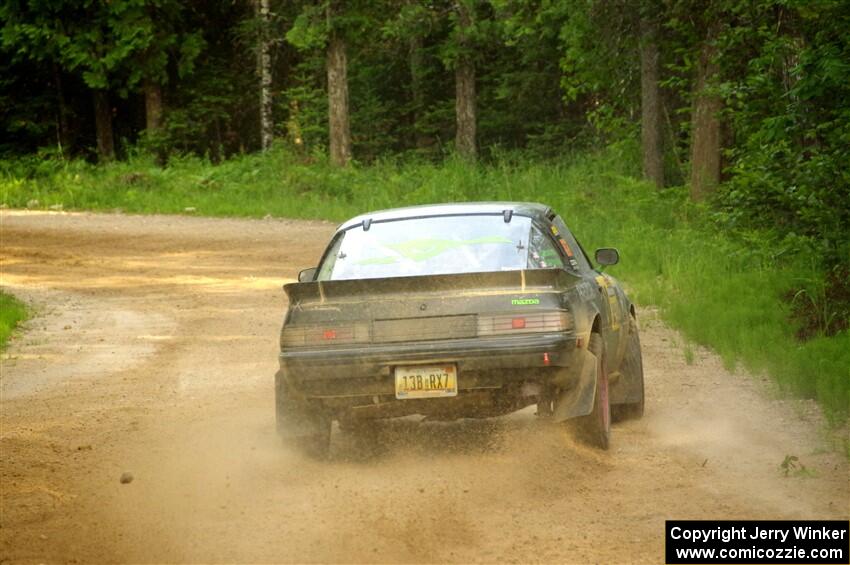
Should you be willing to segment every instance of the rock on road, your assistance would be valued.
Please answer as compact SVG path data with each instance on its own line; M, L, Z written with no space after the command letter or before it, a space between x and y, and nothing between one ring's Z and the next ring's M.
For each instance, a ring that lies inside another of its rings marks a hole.
M274 432L273 387L279 326L286 302L279 286L316 261L334 227L328 223L2 211L0 258L3 287L36 305L35 315L3 355L0 387L0 562L662 562L664 519L847 519L850 509L847 460L829 449L818 409L809 402L780 398L765 379L727 371L716 356L698 347L692 365L682 355L684 341L646 308L639 312L646 369L647 405L644 419L615 425L609 453L585 448L559 427L543 425L528 409L501 419L420 424L402 419L379 427L377 443L366 447L336 430L330 462L316 462L280 445ZM786 477L779 467L787 455L797 455L808 471Z

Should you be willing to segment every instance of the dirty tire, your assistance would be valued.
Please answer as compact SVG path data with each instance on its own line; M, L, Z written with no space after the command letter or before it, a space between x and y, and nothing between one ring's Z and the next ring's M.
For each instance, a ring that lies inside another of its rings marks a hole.
M311 456L320 459L326 458L329 452L331 431L331 419L320 411L310 409L298 401L293 399L286 382L280 372L276 376L275 396L276 404L276 426L278 434L286 444L292 444Z
M608 378L603 354L604 346L601 335L597 333L592 333L587 349L597 357L597 381L593 407L590 414L577 418L576 422L580 436L584 441L593 446L605 450L609 449L611 426L611 414L609 398Z
M629 323L629 340L624 357L622 371L624 377L630 379L638 379L640 390L640 397L637 402L614 405L610 408L614 422L629 419L640 419L644 413L644 377L641 348L638 328L635 319L630 316Z

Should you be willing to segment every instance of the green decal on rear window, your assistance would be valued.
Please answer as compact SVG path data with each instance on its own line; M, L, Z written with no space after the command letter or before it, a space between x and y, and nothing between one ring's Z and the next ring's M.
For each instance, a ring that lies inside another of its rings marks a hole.
M361 260L356 262L357 265L380 265L393 264L399 261L394 257L376 257L374 258L369 258Z
M457 249L463 247L470 247L479 245L494 244L513 244L512 240L502 236L491 236L465 240L457 240L430 238L426 238L406 241L401 243L386 246L408 259L415 261L422 261L433 258L450 249Z
M536 305L540 303L540 298L526 298L524 299L512 299L512 305Z

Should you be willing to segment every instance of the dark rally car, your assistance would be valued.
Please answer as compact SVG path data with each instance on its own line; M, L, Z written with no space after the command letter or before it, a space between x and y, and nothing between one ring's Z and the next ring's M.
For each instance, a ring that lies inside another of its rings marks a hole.
M318 455L328 450L332 420L351 427L368 420L419 414L435 419L496 416L536 404L539 415L558 423L572 418L587 441L604 449L609 445L611 417L642 416L644 401L643 371L635 309L613 277L594 269L593 264L562 220L549 206L533 203L470 203L413 207L363 214L340 225L317 266L299 273L299 282L284 285L289 301L280 337L280 369L276 375L277 430ZM616 249L597 249L596 264L613 266L619 259Z

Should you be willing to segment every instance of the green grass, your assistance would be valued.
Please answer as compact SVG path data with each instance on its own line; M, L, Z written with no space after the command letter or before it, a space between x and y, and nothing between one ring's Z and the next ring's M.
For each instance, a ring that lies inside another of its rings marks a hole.
M329 167L324 160L294 156L278 148L265 155L246 155L215 166L197 157L175 160L162 170L143 156L105 166L49 160L0 161L0 202L19 208L36 199L41 208L62 203L65 209L114 210L144 213L181 213L190 206L200 215L219 216L318 218L339 221L363 211L423 203L484 200L528 200L546 202L558 210L588 250L607 245L619 247L623 262L607 271L623 281L638 304L658 306L664 319L691 342L713 348L730 368L740 364L753 371L770 373L783 389L806 398L817 398L831 422L846 422L850 405L850 332L798 343L789 320L789 305L781 296L804 281L817 280L817 272L805 255L782 252L765 233L725 233L717 228L708 209L690 203L684 187L658 191L636 178L636 145L626 142L598 153L572 156L551 162L528 162L510 154L478 167L454 159L441 163L387 161L340 170Z
M686 343L683 350L684 359L687 365L693 365L695 358L694 352L693 348L690 343Z
M4 349L12 333L18 324L27 319L27 310L24 304L17 300L12 296L6 293L0 292L0 350Z

